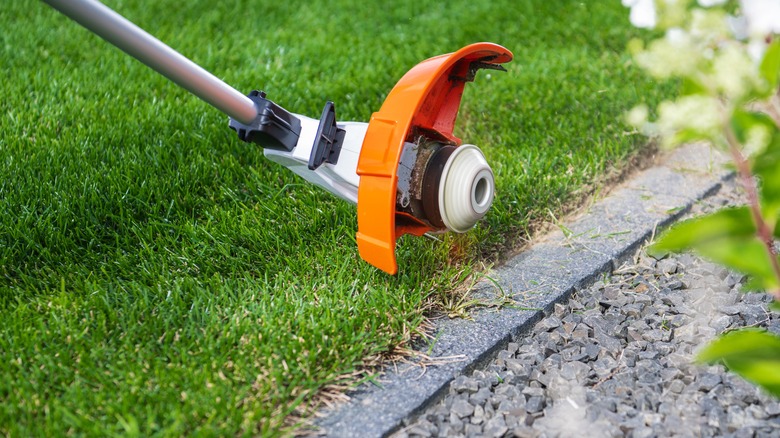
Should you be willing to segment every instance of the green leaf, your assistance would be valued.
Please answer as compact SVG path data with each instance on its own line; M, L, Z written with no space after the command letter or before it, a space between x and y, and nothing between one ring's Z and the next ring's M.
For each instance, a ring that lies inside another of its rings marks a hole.
M653 245L646 251L652 256L658 257L670 252L678 252L689 249L697 251L702 256L753 277L751 286L761 289L767 289L777 287L779 283L764 245L756 236L756 229L748 206L733 208L726 208L712 214L679 223L668 231Z
M731 124L737 140L743 145L749 144L751 133L764 132L766 143L761 149L754 151L755 155L752 159L752 171L759 179L762 211L768 223L775 223L780 216L780 131L772 118L763 113L747 111L743 109L736 109L732 115ZM780 234L780 229L775 231Z
M723 209L715 213L705 216L680 222L664 233L658 241L647 250L650 255L660 255L670 252L678 252L689 249L696 249L700 246L715 241L719 241L728 237L752 237L756 231L748 206Z
M765 293L765 290L763 281L759 281L754 278L747 277L745 284L743 284L742 289L743 292L748 292Z
M689 77L684 77L682 80L680 92L682 96L692 95L699 94L708 94L709 90L699 81Z
M771 89L775 90L780 82L780 40L776 39L768 46L760 66L760 72L762 76L768 83Z
M773 223L777 221L780 217L780 131L773 123L769 131L771 136L767 147L757 155L753 161L752 171L760 178L760 195L763 212L768 222ZM775 226L775 235L780 237L780 230Z
M748 111L740 108L735 109L731 119L731 124L738 141L744 145L748 140L750 130L757 127L762 127L771 133L772 132L777 130L777 127L771 117L764 113Z
M758 238L754 236L748 238L741 236L739 237L728 237L699 244L696 247L697 252L708 259L754 277L755 285L760 285L761 289L771 289L780 285L776 277L764 244Z
M769 307L769 309L776 312L780 312L780 301L776 301L776 300L770 303L768 307Z
M756 329L742 329L721 336L706 347L697 357L697 361L708 363L723 363L728 369L757 384L776 396L780 396L780 337L764 330Z
M702 141L709 142L716 146L720 145L712 139L713 137L698 130L688 128L684 128L678 130L669 138L664 142L664 146L671 147L694 142Z

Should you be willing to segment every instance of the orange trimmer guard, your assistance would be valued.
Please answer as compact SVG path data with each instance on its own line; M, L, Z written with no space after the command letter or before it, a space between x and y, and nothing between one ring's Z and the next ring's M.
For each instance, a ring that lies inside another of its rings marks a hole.
M407 232L418 236L435 229L410 215L396 211L397 172L402 150L405 142L413 142L417 136L422 136L459 147L462 141L453 135L454 124L457 116L465 83L473 80L476 72L481 68L497 68L499 64L511 61L513 56L511 52L502 46L490 43L477 43L465 47L453 53L434 57L420 63L405 74L390 92L379 111L372 115L362 146L356 171L360 178L358 193L358 223L357 242L360 255L366 261L390 274L395 274L397 270L395 251L396 240Z

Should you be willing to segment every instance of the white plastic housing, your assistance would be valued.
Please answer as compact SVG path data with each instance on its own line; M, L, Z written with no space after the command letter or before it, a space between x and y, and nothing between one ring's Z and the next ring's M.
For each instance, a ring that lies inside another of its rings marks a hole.
M360 179L356 172L359 155L366 132L368 124L360 122L337 122L338 127L346 131L337 164L324 163L313 171L308 168L308 162L314 143L319 121L302 115L294 114L301 122L301 132L296 147L290 152L266 148L263 153L267 158L288 168L306 180L322 188L343 199L356 204L358 188Z

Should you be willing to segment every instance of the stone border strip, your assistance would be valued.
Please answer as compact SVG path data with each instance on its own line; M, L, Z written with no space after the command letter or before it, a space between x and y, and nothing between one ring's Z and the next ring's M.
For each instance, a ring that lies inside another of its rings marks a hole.
M387 367L379 380L381 386L366 383L349 394L349 402L321 412L315 423L327 437L385 437L400 428L404 419L412 417L442 397L453 379L489 361L513 339L526 333L558 302L565 301L576 290L589 286L602 275L608 275L660 229L680 218L693 204L717 191L722 181L733 176L722 168L723 159L704 145L688 145L670 153L656 166L640 172L593 205L584 213L540 239L524 252L512 258L488 274L491 280L481 280L471 293L487 301L512 297L516 304L472 312L473 319L437 319L433 342L416 347L431 361Z

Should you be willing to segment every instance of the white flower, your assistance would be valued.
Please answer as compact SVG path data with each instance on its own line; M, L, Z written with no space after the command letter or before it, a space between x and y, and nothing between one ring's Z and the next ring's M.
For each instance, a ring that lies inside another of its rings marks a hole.
M725 4L727 0L698 0L698 4L704 8L708 8L714 6L719 6Z
M647 70L652 76L663 79L678 76L687 76L695 73L703 56L703 52L695 43L689 34L678 28L671 28L664 38L653 41L645 51L638 53L635 57L637 64Z
M673 44L678 45L687 44L690 38L688 34L682 28L676 27L672 27L666 31L665 36L666 40Z
M631 9L629 17L631 24L639 28L644 28L651 29L655 27L657 23L657 15L654 0L622 0L623 6L630 7Z
M748 43L747 48L748 53L756 65L760 64L763 59L765 53L768 45L764 39L756 39L754 38Z
M682 27L687 24L689 17L689 0L660 0L655 4L658 11L657 15L661 26L665 28L676 27Z
M767 127L759 123L747 130L746 139L743 146L746 155L754 155L763 151L769 143L771 139L771 133Z
M723 47L719 52L713 63L713 80L718 90L727 98L738 100L761 86L761 80L758 74L755 63L753 63L742 45L734 44L730 44Z
M647 105L641 104L631 109L625 116L626 121L629 125L640 129L647 123L649 111Z
M780 0L740 0L742 13L745 17L747 21L748 31L751 37L765 37L771 34L780 34Z
M699 9L694 9L691 16L690 33L695 36L710 41L716 41L728 36L729 32L729 25L726 14L722 10L716 9L709 10Z
M700 95L683 96L674 102L667 101L660 104L658 109L659 115L657 122L657 126L663 139L664 146L674 146L682 140L691 140L687 138L679 138L680 133L694 134L697 138L716 138L721 130L721 123L719 109L719 102L716 98Z

